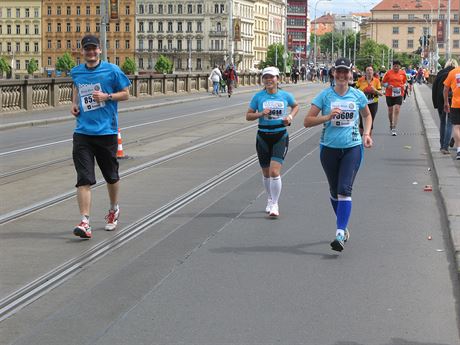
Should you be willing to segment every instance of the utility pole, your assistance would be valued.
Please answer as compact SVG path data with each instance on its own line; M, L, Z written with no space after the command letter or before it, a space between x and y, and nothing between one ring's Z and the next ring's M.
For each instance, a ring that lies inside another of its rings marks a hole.
M101 19L100 36L100 42L102 54L102 60L107 61L106 36L106 26L108 18L108 11L107 0L100 0Z
M233 64L234 47L234 43L233 30L234 30L233 23L233 0L229 0L229 6L228 4L229 10L229 29L230 27L229 34L229 63L232 64Z
M451 50L450 46L451 44L450 40L451 36L451 28L450 24L451 20L451 0L448 0L447 15L447 23L446 28L447 34L446 56L446 60L450 59L451 57Z

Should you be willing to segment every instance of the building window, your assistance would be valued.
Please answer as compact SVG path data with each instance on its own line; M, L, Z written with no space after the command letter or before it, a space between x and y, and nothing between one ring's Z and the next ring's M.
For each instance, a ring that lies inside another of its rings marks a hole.
M29 60L25 60L25 68L27 71L29 64Z
M39 8L35 8L34 11L34 17L37 18L39 17Z
M117 40L115 42L115 47L116 49L120 49L120 42L121 41Z
M167 46L168 50L172 50L173 48L172 44L172 40L168 40L167 42Z
M177 50L180 51L182 50L182 40L177 40Z
M182 4L179 4L177 8L178 12L178 14L182 14L183 12L183 8Z
M81 10L80 6L77 6L76 9L76 13L78 16L81 15Z
M181 70L182 68L182 59L178 58L176 61L176 68L177 70Z
M411 40L407 40L407 48L412 49L414 48L414 40L410 39Z
M187 32L190 33L192 32L192 22L187 22Z
M158 32L163 32L163 22L158 22Z
M153 25L154 27L154 23L153 22L149 22L149 27L148 32L153 32L154 30Z
M61 40L57 40L57 44L56 47L57 49L61 49Z
M440 49L444 49L444 43L440 43L438 44Z
M16 52L19 52L20 50L20 42L16 42Z
M454 21L458 22L459 16L456 12L454 15Z
M130 23L128 22L126 23L125 24L125 32L130 32Z
M117 22L115 25L115 32L120 32L120 24Z
M139 39L138 43L139 47L139 51L140 49L142 51L144 49L143 42L144 42L143 39Z
M160 40L158 40L158 49L160 52L163 48L163 42L160 38Z
M69 6L67 6L66 11L67 15L70 16L71 14L71 7Z
M21 69L21 65L20 60L16 60L16 70L20 70Z
M153 47L153 41L154 40L150 39L148 41L148 48L151 52L154 48Z
M415 30L415 27L408 27L408 34L414 34Z
M52 59L53 58L49 57L47 59L48 66L51 66L52 64Z
M7 51L9 54L12 50L11 46L11 42L7 42Z
M445 20L445 14L439 14L439 19L443 20L444 18Z
M399 48L399 40L392 40L392 48L396 49Z
M66 32L71 32L71 24L70 23L66 23Z
M172 4L168 4L168 14L173 14L173 5Z
M178 22L177 25L177 30L178 32L182 32L182 22Z
M52 31L51 27L51 23L47 23L47 32L51 32ZM10 31L9 33L11 33Z
M393 14L393 20L399 20L399 14Z
M129 49L130 47L130 42L131 41L127 40L125 42L125 49Z
M101 14L100 7L101 6L96 6L96 15L100 15Z
M98 22L96 22L96 32L99 33L100 31L100 23Z
M126 15L130 15L130 7L128 4L125 9L125 13Z
M7 8L7 18L11 18L11 9L9 8Z
M460 47L459 43L460 41L458 40L453 40L453 48L459 48Z
M47 48L50 49L52 48L51 40L48 40L47 43Z
M139 32L144 32L144 22L139 22Z
M71 49L72 48L71 43L71 42L72 41L68 40L67 39L66 44L67 49Z
M21 30L20 29L20 25L16 25L16 34L20 34Z
M25 17L28 18L30 17L30 10L31 9L27 8L25 10Z
M197 32L202 32L202 22L197 22Z
M47 13L49 17L52 13L51 6L48 6L47 9Z
M57 15L61 15L62 14L61 11L61 6L57 6L57 10L56 13Z
M454 27L453 33L455 34L459 34L460 32L460 28L458 27Z
M392 29L392 33L395 34L399 34L399 27L393 27Z
M80 40L76 40L76 48L81 49L81 41Z
M202 68L201 58L197 58L196 63L196 68L197 70L201 70Z
M90 6L86 6L86 15L91 15L91 11Z
M16 18L20 18L20 10L18 7L16 10Z
M110 32L110 23L107 23L106 26L106 32Z
M117 57L115 59L115 64L118 65L120 64L120 59L121 58Z
M57 32L61 32L61 23L57 23L57 29L56 30Z
M38 42L34 42L34 52L39 52L39 43Z
M163 14L163 6L164 5L160 4L158 6L158 12L159 14Z
M201 51L202 50L201 43L202 45L202 41L201 40L197 40L197 51Z
M25 25L25 34L28 35L29 35L29 25Z
M151 4L149 4L149 11L148 9L149 14L153 14L154 12L154 6Z
M139 14L144 14L144 5L143 4L139 4L138 11L139 9Z
M39 35L40 34L39 31L39 25L34 25L34 33L35 35Z
M219 5L217 4L215 4L214 13L219 13Z
M169 33L173 32L173 24L172 22L168 22L168 28L167 32Z
M80 23L76 23L76 31L77 33L81 31Z
M81 62L80 57L77 57L76 62L77 65L80 65ZM108 58L108 62L110 62L109 57Z
M202 6L203 5L199 4L197 6L197 12L198 14L202 14Z
M89 22L85 24L87 25L86 26L85 30L86 32L90 32L91 30L91 26Z
M139 67L138 65L139 69L144 69L144 67L143 58L139 58Z
M29 52L30 50L30 46L29 42L25 42L25 52Z
M189 4L187 6L187 12L188 14L192 14L192 6L193 5Z

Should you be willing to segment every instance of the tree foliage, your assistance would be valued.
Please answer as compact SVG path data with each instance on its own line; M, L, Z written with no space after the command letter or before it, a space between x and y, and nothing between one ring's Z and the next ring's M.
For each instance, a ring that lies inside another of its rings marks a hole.
M133 74L135 73L137 69L135 61L131 58L129 56L122 65L121 67L122 71L126 74Z
M56 63L56 69L60 71L62 71L68 73L76 64L69 52L65 52L62 57L58 57Z
M154 67L155 71L162 73L172 73L173 63L170 59L162 55L160 55Z
M38 61L36 59L32 58L29 63L27 70L29 74L33 74L34 72L38 70Z
M3 75L4 72L9 73L11 72L11 67L8 63L6 58L4 57L0 57L0 75Z
M268 46L267 51L267 57L265 61L261 61L258 68L262 69L268 66L275 66L281 71L285 71L284 64L284 59L283 55L285 54L285 46L280 43L275 43ZM291 52L287 52L286 65L287 67L292 66L293 62L293 57Z

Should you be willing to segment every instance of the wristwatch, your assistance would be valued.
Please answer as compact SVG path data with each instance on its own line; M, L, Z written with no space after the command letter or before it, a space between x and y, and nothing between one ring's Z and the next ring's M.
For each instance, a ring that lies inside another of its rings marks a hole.
M108 100L112 101L113 96L111 95L113 94L109 94L108 96Z

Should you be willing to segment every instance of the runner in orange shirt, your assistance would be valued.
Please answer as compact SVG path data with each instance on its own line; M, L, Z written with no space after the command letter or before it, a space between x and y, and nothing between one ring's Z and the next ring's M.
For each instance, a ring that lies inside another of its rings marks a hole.
M399 61L395 60L393 63L393 68L386 73L382 81L386 89L385 96L386 94L386 101L388 108L388 116L389 118L391 135L396 137L396 127L399 119L400 107L403 101L404 89L407 79L405 72L400 69L401 65Z
M365 71L365 75L361 77L357 80L356 87L363 92L368 100L368 107L370 111L372 118L372 127L370 132L371 136L375 117L378 110L378 97L383 96L381 84L379 78L374 76L374 71L372 66L368 66ZM361 136L363 133L363 123L360 115L360 120L359 129Z
M457 149L456 158L458 160L460 160L460 67L457 67L450 71L447 77L444 82L444 88L443 92L444 100L444 111L449 114L450 119L453 126L452 131L455 142L455 145ZM451 105L449 104L448 95L451 88L453 96Z

